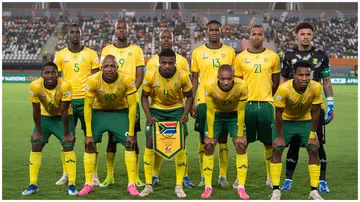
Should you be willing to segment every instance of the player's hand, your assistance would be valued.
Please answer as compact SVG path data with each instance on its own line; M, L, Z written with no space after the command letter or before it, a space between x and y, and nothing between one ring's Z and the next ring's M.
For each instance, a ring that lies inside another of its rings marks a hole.
M126 142L125 146L127 150L134 150L135 148L135 147L137 140L136 136L127 136L126 138Z
M314 146L320 147L319 141L318 141L317 137L313 138L309 138L308 141L307 146L311 144L312 145L316 145Z
M30 141L32 143L36 141L42 141L40 142L44 143L43 137L41 133L37 132L36 132L32 134Z
M67 133L66 135L65 133L62 141L62 145L63 144L67 142L69 142L73 144L74 146L76 138L70 133Z
M149 126L152 126L157 120L158 122L157 118L153 117L152 115L151 117L147 117L147 121Z
M86 136L84 140L85 146L85 147L89 147L89 146L93 148L95 148L95 146L94 142L93 137Z
M193 104L191 112L190 112L192 117L195 119L196 117L196 106L197 105Z
M273 141L272 145L273 149L274 149L280 146L285 146L284 138L282 137L278 137Z
M188 122L188 115L184 115L186 114L182 115L181 120L180 118L180 123L184 124Z
M328 103L328 107L326 112L325 115L324 120L325 118L325 125L329 124L333 119L334 117L334 104L333 100L328 100L327 105Z

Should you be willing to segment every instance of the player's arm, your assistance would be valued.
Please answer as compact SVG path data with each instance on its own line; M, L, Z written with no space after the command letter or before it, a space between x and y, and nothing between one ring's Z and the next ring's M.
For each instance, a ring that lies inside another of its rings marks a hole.
M41 106L39 97L38 97L37 93L38 89L38 84L37 86L34 80L30 85L30 94L29 99L32 103L33 114L33 118L37 132L34 133L31 137L31 142L33 142L39 140L43 142L43 139L41 127L41 111L40 106Z
M213 98L211 96L207 90L205 91L206 97L206 103L207 109L206 114L207 132L207 137L210 138L214 138L214 130L213 132L215 117L215 112L216 112Z
M278 136L276 139L273 143L273 148L275 148L279 146L285 146L284 143L283 123L283 120L282 115L286 106L285 101L287 98L288 89L287 88L280 85L278 89L275 94L274 98L275 112L275 123Z
M322 70L321 75L323 79L323 89L325 96L327 99L327 103L328 107L326 113L325 124L327 124L331 122L334 117L334 103L333 92L332 83L330 77L330 71L329 60L327 56L325 56L325 57L322 64Z
M243 79L243 73L241 65L241 57L238 55L234 60L233 69L234 67L234 76L239 78L242 79Z
M139 48L138 51L138 57L136 63L136 74L135 83L136 89L139 89L143 81L144 77L144 70L145 64L144 59L143 52L141 48Z
M149 101L148 99L150 96L152 88L151 89L152 84L151 83L152 79L152 75L149 74L149 71L147 71L147 72L144 79L142 87L141 101L142 107L147 119L147 121L150 126L154 124L154 121L156 121L156 118L151 115Z
M86 96L85 98L84 105L84 116L86 127L86 136L88 137L92 137L92 106L94 102L95 97L90 97Z
M129 77L129 79L127 83L128 84L127 89L127 99L129 110L128 119L129 117L129 129L128 136L134 136L135 133L134 128L135 130L136 114L137 97L136 94L137 90L135 87L134 81L133 78Z
M90 54L91 54L91 74L94 74L98 72L99 70L100 72L100 65L101 67L100 63L99 56L98 58L97 52L92 50Z
M92 69L91 72L91 74L94 74L100 71L100 68L95 68L97 69Z
M181 123L186 123L188 120L188 115L192 108L194 100L192 89L192 85L189 77L186 75L183 79L183 96L186 97L185 108L184 107L184 112L180 120Z
M315 104L317 105L312 105L311 112L312 121L312 125L310 134L310 138L315 138L316 130L317 132L318 125L320 114L321 105L319 104Z
M197 90L198 88L199 74L200 68L199 70L198 64L196 58L197 50L194 50L192 54L191 64L190 68L192 84L193 88L192 87L193 96L194 100L196 97ZM194 103L191 111L191 115L194 119L196 116L196 104L197 103L193 102Z
M280 84L286 82L288 80L289 80L291 68L289 61L285 60L287 59L286 55L288 54L286 52L283 57L281 70L280 75L281 73Z
M280 59L278 55L276 54L275 53L274 60L274 65L272 69L272 95L274 95L279 85L280 77Z
M37 132L41 135L42 135L41 124L41 116L40 103L34 103L33 101L32 105L33 111L33 118Z
M54 60L53 62L55 63L58 69L59 77L63 77L63 63L62 54L61 56L62 51L58 51L55 55Z
M245 111L246 105L248 97L248 87L247 83L244 83L242 88L241 91L241 97L239 98L238 105L237 114L238 112L238 132L237 136L239 137L243 137L244 135L244 129Z
M70 101L63 101L61 102L60 111L61 117L64 127L64 135L66 136L70 135L69 125L68 110L70 105Z
M276 127L278 135L278 138L280 138L284 139L283 130L283 123L282 114L284 110L284 108L282 108L276 107L275 111L276 115L275 117L276 121Z

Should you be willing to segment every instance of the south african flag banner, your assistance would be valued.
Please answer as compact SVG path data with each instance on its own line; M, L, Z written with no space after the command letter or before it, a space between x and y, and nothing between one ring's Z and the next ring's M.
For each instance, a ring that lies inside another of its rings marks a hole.
M153 139L154 151L156 152L166 160L170 160L177 155L180 151L184 149L184 125L182 124L178 121L166 121L160 122L160 121L153 124L155 125L153 134Z

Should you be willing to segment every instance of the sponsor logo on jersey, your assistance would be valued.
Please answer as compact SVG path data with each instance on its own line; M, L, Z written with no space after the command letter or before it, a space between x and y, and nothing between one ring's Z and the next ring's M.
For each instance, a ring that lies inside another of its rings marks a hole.
M205 54L203 54L203 59L207 59L209 57Z
M99 87L98 92L104 92L102 88L100 88Z
M250 62L250 61L247 57L245 60L245 64L251 63Z
M70 59L66 58L64 59L64 63L69 62L69 60Z
M296 64L297 60L296 58L295 58L291 60L292 65Z

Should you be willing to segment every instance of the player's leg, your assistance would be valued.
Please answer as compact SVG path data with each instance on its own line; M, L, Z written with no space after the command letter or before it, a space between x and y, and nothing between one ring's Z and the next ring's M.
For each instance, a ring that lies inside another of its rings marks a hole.
M231 116L227 118L227 129L229 132L235 147L236 151L236 161L237 175L238 183L237 192L238 196L242 199L249 199L249 197L245 190L245 185L248 167L247 145L246 143L241 143L240 138L239 136L238 138L238 124L237 111L236 111L232 113L231 112Z
M298 131L299 131L301 138L301 146L305 146L309 156L308 167L310 178L311 190L309 196L310 199L319 200L323 200L319 193L317 189L319 185L320 169L320 162L318 154L318 145L308 144L309 136L310 131L312 126L312 121L303 121L301 122L297 122Z
M325 128L324 119L324 115L325 113L323 109L321 109L320 113L320 117L318 126L317 133L320 145L318 152L320 160L320 172L319 191L321 193L329 193L330 191L327 185L326 177L326 173L327 161L324 145L326 142L325 133L326 135Z
M92 183L92 179L96 163L96 151L97 143L101 143L102 139L102 134L106 131L108 130L110 117L108 118L108 112L93 109L92 112L92 126L93 139L94 143L92 144L85 144L84 160L85 182L83 189L77 194L81 196L86 195L94 191L94 189Z
M203 198L209 198L212 194L212 177L214 165L214 154L218 136L220 136L223 127L222 127L224 123L223 123L221 119L219 119L218 114L215 114L214 126L213 133L214 133L213 137L206 137L204 141L205 143L205 149L203 159L203 169L205 185L205 189L202 195L200 196ZM205 124L205 130L207 134L207 125L208 124Z
M222 187L227 188L231 186L229 182L227 181L227 177L228 157L228 145L227 141L228 137L228 131L225 126L221 132L221 134L218 138L218 147L219 167L219 177L218 182L221 186Z
M292 138L288 146L289 148L287 153L286 162L286 177L282 188L280 189L283 191L290 191L292 187L292 177L294 173L298 160L301 140L299 136L296 136Z
M47 127L43 127L46 125L43 122L47 121L50 122L50 120L45 118L47 118L48 117L41 116L41 126L42 134L44 141L45 142L37 141L32 142L32 149L30 155L29 162L29 176L30 180L28 188L24 191L22 193L23 196L27 196L32 194L38 192L38 185L37 187L38 176L39 170L41 166L42 156L42 150L45 145L48 141L49 135L49 131ZM32 134L36 133L36 127L34 127Z
M106 155L106 162L107 174L106 179L98 186L103 187L107 187L111 184L113 184L115 183L114 176L114 171L116 152L116 146L117 146L113 139L114 135L112 132L108 132L108 141Z
M257 104L254 103L250 101L246 104L245 115L245 124L247 143L249 144L255 142L257 139L257 133L258 123L257 112L258 108ZM235 189L239 188L238 187L238 179L236 179L236 180L232 186Z
M183 181L185 174L187 166L186 151L186 143L185 143L184 147L185 149L179 152L175 158L176 176L176 181L175 192L178 198L185 198L186 196L186 195L183 189ZM187 130L186 125L187 124L184 124L185 130L184 138L184 142L186 142Z
M51 131L58 139L60 143L63 147L64 155L65 166L67 171L68 177L68 194L74 196L76 196L78 193L76 189L76 155L74 149L74 143L76 142L66 142L62 144L64 136L64 127L62 121L60 117L55 117L57 118L53 118L53 123L51 127ZM69 115L68 117L69 121L69 127L71 135L75 136L75 128L74 124L73 115Z
M285 146L279 146L275 148L273 148L273 151L270 164L270 173L272 181L273 186L273 190L271 198L271 200L280 200L281 196L280 185L280 180L282 168L282 156ZM287 145L290 141L292 137L296 134L296 130L297 128L292 127L291 122L287 121L283 121L284 144ZM272 141L274 142L278 136L275 120L273 120L272 137Z
M149 123L146 123L146 133L145 131L146 137L146 145L144 155L144 166L145 182L146 184L144 190L138 195L141 197L146 197L152 193L153 191L152 171L154 164L155 153L153 149L152 129L153 128L147 124Z
M63 185L68 183L68 176L65 164L65 158L63 150L61 150L61 159L62 163L63 171L62 177L54 184L58 185ZM79 100L84 100L82 99L73 99L71 102L71 106L73 110L73 115L75 128L76 128L78 120L79 118L80 120L80 116L79 116L81 108L80 110L79 108ZM81 128L84 130L82 121L81 124ZM85 128L85 124L84 122L84 126ZM84 131L84 135L85 137L85 133ZM82 107L83 109L83 104ZM83 114L82 115L83 117Z
M139 154L140 154L139 150L138 141L137 141L135 146L136 160L136 180L135 185L139 187L145 186L145 183L142 182L139 177L139 163L140 159ZM135 135L137 139L137 133L141 131L141 127L140 122L141 119L140 114L140 105L141 104L137 103L136 124L135 122Z
M204 182L203 163L203 159L205 148L204 149L205 143L204 144L205 135L205 131L204 133L206 121L206 104L198 104L196 110L196 115L195 126L194 130L199 132L200 138L199 136L200 140L198 145L199 163L201 176L201 180L198 186L201 187L202 187L206 184Z
M258 117L258 139L263 143L264 147L264 158L267 176L266 185L272 188L272 183L270 171L270 161L272 154L272 125L274 118L274 109L273 105L268 102L264 102L266 103L258 103L258 107L259 109L257 119Z

